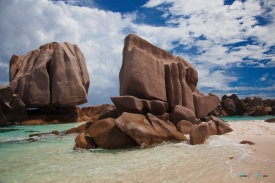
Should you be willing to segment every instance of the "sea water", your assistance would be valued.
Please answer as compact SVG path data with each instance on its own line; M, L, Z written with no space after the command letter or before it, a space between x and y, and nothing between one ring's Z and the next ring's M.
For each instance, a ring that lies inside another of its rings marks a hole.
M192 146L189 142L173 143L165 143L149 148L145 149L138 147L128 149L110 150L103 149L74 151L73 148L76 134L54 136L56 135L45 135L33 142L27 141L29 134L50 132L56 130L61 132L73 127L80 125L80 123L72 123L68 124L49 125L31 126L12 126L4 128L0 128L0 183L23 182L33 183L54 182L128 182L216 182L243 182L256 179L252 175L248 180L241 177L245 172L250 172L258 169L262 172L273 170L275 166L273 161L253 157L250 150L243 147L246 146L230 140L225 136L212 136L208 138L204 144ZM230 118L223 119L230 121Z

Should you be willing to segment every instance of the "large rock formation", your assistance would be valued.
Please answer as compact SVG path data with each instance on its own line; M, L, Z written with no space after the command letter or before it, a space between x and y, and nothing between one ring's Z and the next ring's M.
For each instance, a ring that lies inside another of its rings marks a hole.
M208 95L206 96L199 92L196 86L198 81L198 74L193 65L182 58L173 55L155 46L143 39L133 34L131 34L126 37L123 52L123 58L122 65L119 76L120 80L120 96L130 95L140 99L151 100L157 100L168 103L170 112L177 105L181 105L189 109L195 113L197 118L201 118L205 116L219 105L219 98L215 95Z
M76 44L74 45L67 42L61 43L52 42L44 45L37 49L30 52L23 56L13 55L10 61L10 85L23 101L27 108L48 107L69 107L79 105L87 102L87 95L90 82L84 56Z

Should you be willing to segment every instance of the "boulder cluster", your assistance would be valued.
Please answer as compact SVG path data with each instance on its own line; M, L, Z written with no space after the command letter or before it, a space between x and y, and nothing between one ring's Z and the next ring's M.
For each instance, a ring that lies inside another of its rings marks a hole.
M1 124L6 126L7 122L21 121L40 120L44 122L43 118L51 118L51 122L58 121L68 121L75 120L75 116L68 116L73 113L76 105L82 104L87 102L87 95L90 81L84 56L78 46L67 42L63 43L52 42L44 45L35 50L31 51L24 56L13 55L10 61L10 70L9 74L10 82L9 86L0 87L0 104L1 108L0 112ZM24 106L26 108L36 108L36 111L28 111L24 110L24 115L18 116L21 111L17 112L16 110L23 110ZM13 117L12 113L16 113L15 117Z
M203 143L208 136L213 135L221 135L233 131L225 122L213 116L208 117L205 123L201 123L200 119L205 117L219 105L220 101L215 94L203 95L196 86L198 81L198 73L192 65L181 57L177 57L155 46L134 34L130 34L125 39L122 64L119 76L120 82L120 96L111 97L117 112L117 117L111 112L105 113L99 116L99 120L91 121L90 124L85 126L84 131L74 129L70 129L67 133L74 132L79 133L75 140L76 143L75 148L82 148L86 149L99 147L109 149L124 148L139 145L145 147L160 143L167 141L187 141L185 134L190 134L190 143L194 145Z
M275 99L266 99L264 100L260 97L248 97L239 99L239 98L236 94L232 94L231 96L224 95L220 103L210 114L210 115L219 116L228 116L241 115L254 116L271 115L275 115Z
M208 117L206 122L198 124L194 124L186 120L179 121L176 126L168 119L164 120L157 116L150 113L146 115L141 114L124 112L119 118L107 118L85 123L76 128L73 128L67 131L66 134L75 133L79 133L75 139L75 149L93 149L99 147L107 149L116 149L136 146L147 147L167 141L179 142L188 140L185 135L190 134L190 144L195 145L204 143L207 138L212 135L221 135L233 131L227 123L217 117L211 116Z

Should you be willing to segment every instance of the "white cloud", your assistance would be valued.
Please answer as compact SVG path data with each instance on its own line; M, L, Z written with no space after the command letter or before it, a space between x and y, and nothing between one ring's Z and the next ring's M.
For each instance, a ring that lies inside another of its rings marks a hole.
M149 8L156 8L161 7L159 10L163 9L163 16L171 18L166 22L174 26L168 27L153 27L139 28L138 32L143 35L152 40L158 40L153 43L164 46L163 48L170 50L174 48L171 42L177 39L186 51L194 46L199 51L195 54L180 54L180 49L176 52L191 62L202 76L199 80L198 86L203 88L207 86L217 90L227 91L234 90L230 85L230 83L237 80L239 76L228 76L220 71L216 71L210 74L209 70L219 67L229 68L232 63L237 66L266 67L274 67L275 59L274 55L263 54L270 49L270 46L275 46L275 39L271 38L274 34L275 26L274 17L275 19L275 12L274 8L267 12L265 8L275 7L275 2L252 0L248 0L244 2L236 1L231 5L224 5L223 0L204 1L200 0L150 0L143 6ZM258 25L257 16L269 17L270 24L263 26ZM233 44L246 41L248 38L252 38L253 44L241 44L237 47L232 47ZM202 35L206 40L197 39ZM271 61L265 62L258 61L264 59ZM170 4L164 8L161 6ZM201 65L203 69L200 69Z
M26 54L27 52L37 48L45 43L54 41L61 42L67 41L78 45L84 54L89 72L91 81L90 87L90 91L109 88L116 85L113 78L118 76L119 71L122 59L123 38L127 35L122 31L129 26L134 18L134 14L121 15L120 13L115 13L108 11L99 10L95 8L81 7L69 5L59 1L55 3L45 0L38 1L32 0L26 0L22 1L15 1L1 2L1 15L0 20L1 26L0 30L1 36L1 58L6 61L0 61L1 67L6 65L13 54Z
M269 74L267 73L266 73L258 80L261 81L266 81L267 78Z
M225 91L233 90L230 83L238 80L238 76L227 76L222 69L210 72L217 67L226 69L232 64L243 66L243 64L259 67L275 67L275 56L262 53L269 50L271 45L275 45L274 33L275 27L275 8L266 13L262 7L274 7L275 3L267 0L248 0L244 2L235 1L232 5L224 5L222 0L205 1L201 0L150 0L142 7L149 8L157 8L164 11L162 18L167 19L166 25L156 26L133 23L136 18L142 16L138 11L126 14L117 13L85 7L74 6L75 1L69 0L67 5L62 1L55 3L45 0L12 0L10 1L0 1L0 69L7 71L9 60L13 54L25 54L29 51L37 48L45 43L54 41L61 42L67 41L78 45L85 56L91 81L90 94L99 92L103 95L110 92L110 88L118 90L118 75L122 59L123 40L128 33L133 32L163 49L170 51L174 54L182 56L193 64L199 72L199 81L198 86L202 88L210 88ZM254 16L265 16L270 18L271 23L267 26L259 26ZM247 45L231 48L230 44L241 42L253 36L254 45ZM199 54L192 54L187 51L195 46ZM258 62L257 59L270 59L271 61L267 63ZM5 79L0 78L0 83L6 83ZM206 40L197 39L202 35ZM183 49L174 50L180 45Z

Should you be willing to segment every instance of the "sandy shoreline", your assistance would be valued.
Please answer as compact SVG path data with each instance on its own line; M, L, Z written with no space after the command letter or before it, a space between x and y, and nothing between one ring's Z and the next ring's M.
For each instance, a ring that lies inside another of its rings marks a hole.
M267 158L275 161L275 124L273 123L264 122L264 120L252 120L254 121L249 121L229 122L230 126L234 131L231 132L227 134L225 134L225 136L233 140L244 141L242 140L247 140L255 143L255 145L246 145L246 147L252 150L254 155L261 158Z
M246 167L250 170L246 173L248 177L251 171L255 173L252 173L254 177L257 176L257 173L259 170L258 179L253 180L260 182L275 182L274 168L275 158L275 123L264 122L264 120L252 120L250 121L245 121L229 122L230 126L234 131L224 135L233 141L240 142L245 140L250 141L255 143L255 145L250 145L246 144L242 146L252 151L250 157L257 159L257 164L251 165L247 165L250 167ZM244 180L244 176L242 179Z

